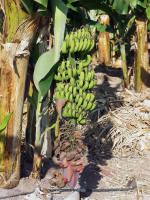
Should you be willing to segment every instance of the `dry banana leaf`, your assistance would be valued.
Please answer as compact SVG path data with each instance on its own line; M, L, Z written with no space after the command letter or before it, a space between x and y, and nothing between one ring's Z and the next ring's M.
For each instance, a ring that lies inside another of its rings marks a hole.
M60 149L63 151L64 150L69 146L71 145L70 142L64 142Z
M73 150L75 151L67 152L67 161L69 161L73 159L77 153L77 151Z
M73 132L75 138L82 140L85 139L85 136L82 136L81 133L82 132L76 131Z
M58 99L56 103L56 107L58 112L59 118L62 119L62 114L61 116L62 111L62 108L65 104L67 100L63 99Z
M57 156L60 152L60 145L55 151L55 156Z
M62 177L59 171L54 171L53 173L53 177L51 178L54 178L58 180L62 180Z

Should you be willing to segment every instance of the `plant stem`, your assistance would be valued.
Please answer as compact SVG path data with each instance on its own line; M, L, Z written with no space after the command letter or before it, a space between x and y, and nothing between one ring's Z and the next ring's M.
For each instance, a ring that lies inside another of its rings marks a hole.
M40 160L41 156L41 130L40 132L41 128L40 127L41 117L39 117L41 108L40 97L41 97L40 93L36 92L38 91L34 91L35 93L39 93L37 94L35 95L37 95L36 104L36 130L34 152L33 168L33 173L32 177L35 178L40 179L41 177L41 158Z
M125 46L122 42L120 45L121 56L122 62L122 68L124 80L124 87L128 88L129 84L129 79L127 71L126 59Z

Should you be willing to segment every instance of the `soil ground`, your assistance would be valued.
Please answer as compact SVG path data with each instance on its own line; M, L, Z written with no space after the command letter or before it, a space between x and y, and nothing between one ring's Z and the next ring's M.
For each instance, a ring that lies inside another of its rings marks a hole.
M150 200L150 170L149 166L150 160L150 152L145 150L141 153L140 149L136 148L130 149L129 151L123 152L114 153L113 148L113 141L109 141L108 145L104 140L104 149L101 149L100 146L91 145L90 136L93 141L92 135L92 129L88 129L86 134L84 135L89 134L89 139L85 140L85 144L89 147L89 152L84 157L85 162L84 163L85 168L81 173L77 184L75 189L86 189L89 191L81 192L81 199L90 200L108 200L112 199L119 200ZM22 144L22 154L21 175L21 179L18 186L16 188L8 190L0 188L0 199L4 199L4 197L8 197L5 199L14 200L19 200L28 199L47 199L62 200L73 192L71 190L67 191L59 191L59 188L50 186L49 180L52 178L53 171L58 171L63 175L63 171L58 165L54 164L52 159L44 160L42 166L42 177L41 181L31 178L32 167L32 163L28 159L24 151L25 149L24 144ZM122 83L122 70L120 69L105 68L102 66L95 66L95 71L99 81L97 85L94 89L96 92L96 99L100 98L102 94L106 94L108 98L112 93L118 95L122 93L127 93L123 90ZM91 123L96 124L98 123L98 119L106 114L105 109L99 113L95 111L89 117L91 116ZM27 197L28 193L33 192L36 188L40 188L42 192L37 194L36 198ZM123 103L111 105L111 110L124 107ZM124 187L129 191L116 191ZM95 124L96 131L100 134L99 127ZM99 192L93 189L106 189L106 191L99 191ZM68 184L62 189L69 189ZM117 190L115 191L110 191L112 188ZM47 194L50 194L50 197L46 197ZM23 120L23 126L25 126L25 122ZM51 191L57 189L57 191ZM13 196L14 195L19 195L17 196Z

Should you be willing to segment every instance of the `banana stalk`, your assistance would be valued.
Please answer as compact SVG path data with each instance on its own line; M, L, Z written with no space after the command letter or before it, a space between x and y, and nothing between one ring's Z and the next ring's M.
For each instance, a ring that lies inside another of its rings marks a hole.
M109 33L107 32L100 32L98 45L100 58L100 62L101 66L103 64L107 66L110 66L111 65L110 52L110 42ZM109 25L109 15L105 14L101 14L103 15L100 15L100 22L103 24Z
M135 55L136 55L135 57L134 74L134 86L136 91L138 92L147 88L148 82L149 70L148 72L149 62L148 52L147 35L147 23L145 20L141 21L142 20L136 20L136 34L135 38L136 42Z
M0 78L0 96L1 94L0 103L0 124L8 112L14 111L8 123L6 128L1 132L0 137L1 150L0 155L0 187L8 189L12 188L18 185L20 178L20 155L21 147L20 149L21 139L21 132L22 114L24 94L25 83L27 71L29 55L30 54L29 50L34 38L39 25L40 20L40 16L36 14L30 18L22 9L19 3L16 4L15 1L8 0L4 1L5 5L2 9L6 16L5 21L5 25L3 28L5 34L3 36L2 42L7 43L5 44L0 43L0 69L1 73ZM19 48L20 50L23 44L17 41L22 41L23 39L26 43L26 53L28 50L28 54L20 54ZM18 47L18 54L16 54L16 47ZM9 49L5 47L8 43ZM15 57L15 62L13 62L13 57Z
M120 48L121 52L122 66L123 75L124 79L124 87L128 88L129 84L129 78L127 69L126 60L125 45L124 44L120 44L121 48L120 46L121 50Z

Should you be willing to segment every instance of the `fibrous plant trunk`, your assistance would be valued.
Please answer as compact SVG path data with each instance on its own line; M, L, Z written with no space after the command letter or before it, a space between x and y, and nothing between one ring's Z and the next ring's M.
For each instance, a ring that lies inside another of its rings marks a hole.
M8 123L6 128L0 133L0 187L4 187L5 189L16 187L20 179L20 157L21 132L22 114L23 106L24 92L26 76L29 55L31 46L37 30L39 23L41 17L37 14L30 18L27 14L23 11L19 1L15 2L16 1L9 0L5 1L1 0L0 3L2 9L4 13L5 20L3 25L4 34L0 43L0 97L0 125L4 118L7 114L13 111L13 113Z
M103 65L109 66L111 65L110 52L110 40L109 33L107 32L100 32L99 36L99 40L98 45L100 57L100 64L105 64ZM103 24L109 25L110 21L109 23L110 18L109 20L109 15L105 14L101 14L103 15L100 15L100 22Z
M124 87L128 88L129 84L129 80L128 71L126 63L126 59L125 46L123 43L120 43L121 58L122 69L123 73L124 81Z
M144 20L136 20L136 34L135 38L136 42L135 49L135 57L134 74L134 86L136 91L138 92L147 88L148 82L148 74L149 61L148 52L147 35L147 22Z

